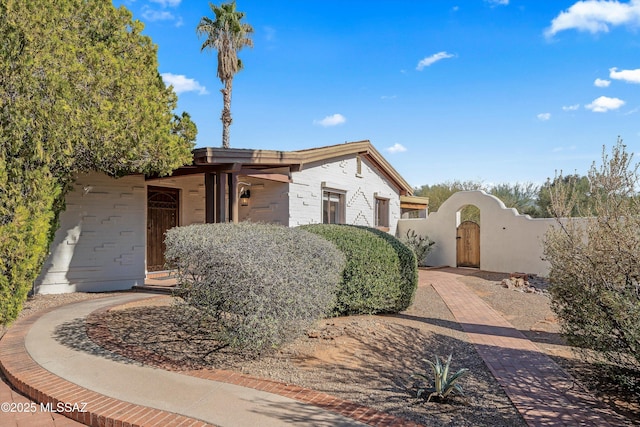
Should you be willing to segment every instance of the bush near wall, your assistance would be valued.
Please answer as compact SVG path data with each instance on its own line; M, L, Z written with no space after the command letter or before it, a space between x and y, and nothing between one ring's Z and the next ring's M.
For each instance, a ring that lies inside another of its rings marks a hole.
M58 226L58 217L64 206L65 197L78 173L96 170L115 177L133 173L164 175L192 160L191 150L196 130L188 115L174 116L177 98L173 90L166 87L158 73L156 46L142 33L143 27L124 7L116 8L111 1L57 0L54 8L49 0L31 0L27 2L0 0L0 148L0 323L7 324L16 318L41 269Z
M417 260L413 251L389 234L373 228L356 226L327 224L313 224L299 227L325 238L336 245L345 255L347 263L343 273L343 279L337 292L336 304L333 310L333 315L367 314L397 312L404 310L412 303L418 280Z
M170 229L166 235L166 260L178 270L179 291L186 304L214 321L218 328L211 331L214 338L232 346L255 352L271 347L276 347L306 331L315 320L324 316L334 304L335 294L344 266L344 256L335 246L320 237L299 229L265 224L241 223L237 224L202 224Z
M0 324L8 324L17 317L47 254L47 245L49 240L50 226L54 219L54 207L61 189L46 170L21 170L17 168L8 168L0 172L0 224Z

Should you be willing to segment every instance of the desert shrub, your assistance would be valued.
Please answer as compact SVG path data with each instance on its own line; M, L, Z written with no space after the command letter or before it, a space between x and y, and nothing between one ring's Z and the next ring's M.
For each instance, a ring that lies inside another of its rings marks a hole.
M255 352L271 347L275 347L301 334L316 320L326 314L334 301L336 288L344 265L344 258L340 251L327 241L303 230L265 224L241 223L237 224L203 224L171 229L166 234L166 259L177 268L180 294L189 307L194 307L203 315L214 321L216 326L211 332L215 338L232 346Z
M550 270L552 306L560 321L563 332L571 345L594 350L608 361L638 370L640 366L640 270L640 199L638 195L638 165L631 165L632 156L626 153L625 147L619 140L610 157L603 152L601 167L592 166L588 174L590 184L589 201L596 216L587 218L562 218L571 214L579 200L570 182L565 183L563 179L556 179L554 187L550 189L552 211L558 220L557 225L548 232L545 239L545 255L551 266Z
M426 258L431 250L435 242L430 240L428 236L424 236L418 235L413 229L408 229L404 236L401 237L401 242L412 250L416 256L417 260L419 266L424 266L426 262Z
M420 372L412 373L412 377L423 382L416 386L417 390L417 398L426 397L428 402L433 398L443 401L447 399L449 395L458 394L464 396L462 386L457 382L460 378L469 372L469 368L463 368L459 370L450 377L449 376L452 357L451 353L443 365L444 358L435 356L435 363L428 359L422 359L422 361L428 364L431 371L431 375Z
M396 312L404 310L411 304L417 285L417 265L415 255L411 250L394 237L379 230L367 227L329 224L315 224L300 227L325 238L336 245L344 254L347 260L343 273L342 281L337 291L336 302L332 311L334 315L367 314Z

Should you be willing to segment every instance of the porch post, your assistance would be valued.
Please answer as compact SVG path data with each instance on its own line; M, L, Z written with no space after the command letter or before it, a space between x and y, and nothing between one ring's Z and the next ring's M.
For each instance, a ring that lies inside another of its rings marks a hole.
M228 221L228 215L226 207L226 196L228 184L228 174L226 173L219 172L217 177L216 186L215 208L216 214L216 223L223 223Z
M229 174L229 217L233 223L239 223L238 206L238 175L235 171Z
M214 223L215 221L215 174L209 172L204 174L205 186L205 223Z

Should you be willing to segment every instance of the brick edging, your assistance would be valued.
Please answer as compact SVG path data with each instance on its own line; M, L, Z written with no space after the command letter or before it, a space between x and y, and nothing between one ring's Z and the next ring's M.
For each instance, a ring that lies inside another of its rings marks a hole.
M77 385L53 374L36 363L31 357L25 347L25 337L35 322L43 315L60 307L54 307L37 313L27 318L16 321L0 340L0 368L11 385L34 402L63 410L60 414L86 425L98 427L107 425L127 427L142 426L178 426L203 427L214 426L203 421L166 411L135 404L109 397Z
M191 370L185 371L173 369L167 357L149 351L141 347L125 343L117 337L112 334L108 327L98 316L123 304L115 303L92 312L86 319L87 334L92 341L100 346L127 358L163 369L176 371L182 374L212 381L222 382L275 394L295 400L302 403L309 404L371 426L423 427L422 425L408 420L321 392L295 385L248 375L232 371L213 369Z

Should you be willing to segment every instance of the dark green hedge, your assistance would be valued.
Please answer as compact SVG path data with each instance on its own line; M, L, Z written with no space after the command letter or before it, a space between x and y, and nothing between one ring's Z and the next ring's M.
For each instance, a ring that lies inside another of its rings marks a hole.
M335 244L344 254L347 260L342 281L337 292L336 304L333 310L333 315L366 314L399 312L406 309L412 303L418 280L417 261L413 252L392 235L370 227L326 224L315 224L300 227L308 231L321 236Z

